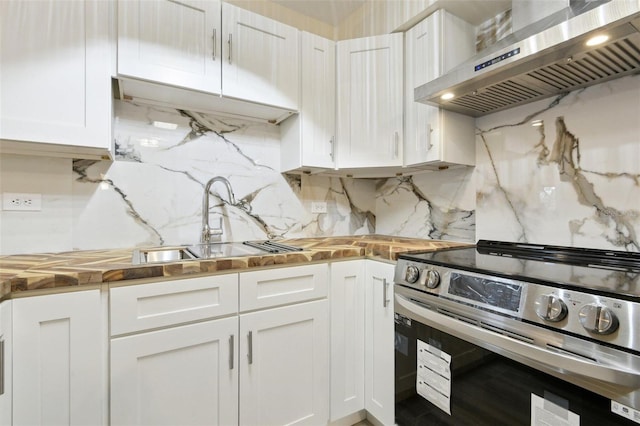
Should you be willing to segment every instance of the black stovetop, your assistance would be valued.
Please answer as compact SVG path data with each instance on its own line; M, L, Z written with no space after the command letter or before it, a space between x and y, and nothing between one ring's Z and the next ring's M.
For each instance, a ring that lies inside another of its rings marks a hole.
M489 275L534 282L566 288L570 288L603 295L615 295L625 299L640 300L640 253L544 245L527 244L480 240L475 247L454 248L431 252L412 253L400 254L399 258L422 262Z

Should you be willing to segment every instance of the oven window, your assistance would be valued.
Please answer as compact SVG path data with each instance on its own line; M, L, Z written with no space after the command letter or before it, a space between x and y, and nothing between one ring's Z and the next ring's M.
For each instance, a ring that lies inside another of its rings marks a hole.
M448 293L459 297L495 307L508 310L517 313L519 309L522 292L522 286L517 284L508 284L491 280L489 279L471 276L453 272L450 280Z
M413 320L407 320L396 314L395 388L396 392L395 412L397 425L480 426L531 426L532 401L543 399L556 403L579 416L581 426L624 425L633 426L638 424L610 412L611 400L530 367ZM451 356L450 368L451 374L450 415L418 394L416 385L418 358L417 351L419 340ZM554 426L559 423L549 423Z

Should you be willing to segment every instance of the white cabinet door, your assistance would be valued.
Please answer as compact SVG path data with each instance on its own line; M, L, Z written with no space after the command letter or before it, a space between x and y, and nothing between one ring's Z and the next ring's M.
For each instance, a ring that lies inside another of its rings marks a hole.
M336 262L331 264L331 282L330 295L331 317L331 363L330 367L331 387L331 421L335 421L364 409L365 365L365 305L364 274L365 260L356 260L354 261Z
M406 46L405 87L405 165L413 165L435 163L446 163L475 165L475 131L473 118L414 101L414 89L434 79L473 55L475 34L473 26L443 10L439 10L406 32L405 39Z
M293 170L306 170L334 168L335 112L335 42L307 32L301 32L301 96L300 113L296 116L292 117L281 124L282 134L282 153L281 170L285 172Z
M118 0L118 75L129 76L210 93L221 94L221 39L220 2L213 0Z
M99 290L85 291L17 299L13 301L13 425L97 425L103 423L103 412L107 398L104 394L106 373L106 336Z
M36 142L43 150L52 150L51 144L96 149L105 153L111 149L111 100L110 53L108 40L109 2L97 0L75 1L71 0L47 1L2 0L0 6L0 139L6 140ZM85 151L77 150L80 157Z
M12 328L11 299L0 303L0 425L12 425L12 372L11 368L12 364L12 343L11 332Z
M222 94L226 96L269 105L273 105L297 111L299 102L299 68L298 29L289 26L223 2L222 8L223 46L222 71L223 77Z
M340 169L344 168L402 166L403 119L403 33L386 35L341 41L337 45L337 100L337 165Z
M326 425L329 417L329 364L328 319L329 309L327 300L321 300L240 315L240 424L244 426L283 425Z
M367 261L366 267L365 292L365 405L366 410L384 425L394 425L394 322L393 289L394 265L375 261Z
M229 425L238 424L238 382L237 343L238 317L233 317L112 339L111 344L111 425Z

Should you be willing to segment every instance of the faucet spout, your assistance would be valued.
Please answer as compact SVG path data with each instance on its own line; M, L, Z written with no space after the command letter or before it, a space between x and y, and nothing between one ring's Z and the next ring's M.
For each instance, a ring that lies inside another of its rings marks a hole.
M202 220L201 243L209 243L213 234L219 238L220 238L223 232L222 227L216 228L212 230L209 223L209 198L212 185L216 182L223 182L227 190L228 199L228 203L232 205L237 204L229 181L225 178L221 176L217 176L212 178L206 183L203 197L202 208Z

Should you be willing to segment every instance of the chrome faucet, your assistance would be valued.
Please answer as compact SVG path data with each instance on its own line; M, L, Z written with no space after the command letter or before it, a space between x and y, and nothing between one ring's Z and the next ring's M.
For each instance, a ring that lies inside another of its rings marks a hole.
M223 233L222 224L222 220L220 220L220 227L211 229L209 223L209 197L212 184L216 182L221 182L225 184L228 195L228 202L231 206L237 204L229 181L225 178L221 176L217 176L212 178L206 183L204 193L202 207L202 220L201 243L209 243L212 236L215 236L217 241L220 240Z

